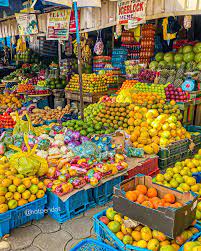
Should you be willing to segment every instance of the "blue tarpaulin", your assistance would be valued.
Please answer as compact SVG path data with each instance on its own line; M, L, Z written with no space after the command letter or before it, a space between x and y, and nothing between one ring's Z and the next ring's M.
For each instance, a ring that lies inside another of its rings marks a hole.
M0 6L7 7L9 6L9 0L0 0Z

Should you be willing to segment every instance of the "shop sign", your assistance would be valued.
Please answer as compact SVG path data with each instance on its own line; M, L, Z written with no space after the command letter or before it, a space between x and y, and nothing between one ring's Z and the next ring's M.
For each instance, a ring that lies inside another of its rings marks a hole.
M47 24L47 40L68 40L69 34L69 27L70 21L71 9L66 9L62 10L59 10L48 13Z
M146 8L147 0L118 0L117 17L118 22L121 24L127 24L133 21L135 24L135 25L143 23L145 23L146 19Z
M15 16L16 16L17 24L19 32L19 35L30 35L37 34L38 32L38 23L35 14L28 14L16 13Z
M75 16L73 8L71 11L70 24L70 32L72 33L76 32L76 27ZM80 28L80 10L78 10L78 16L79 30Z

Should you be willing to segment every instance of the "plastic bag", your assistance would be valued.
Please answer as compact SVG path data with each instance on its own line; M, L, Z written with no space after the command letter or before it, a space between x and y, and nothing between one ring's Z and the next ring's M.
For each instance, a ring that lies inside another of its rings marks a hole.
M24 152L19 148L13 145L9 146L11 149L16 151L18 152L14 154L10 157L9 164L10 162L10 167L16 168L19 174L22 174L26 176L30 176L35 175L42 176L46 174L48 170L48 165L46 160L40 157L35 154L37 147L37 145L34 146L32 150L31 149L28 143L28 136L27 133L24 137L24 141L27 148L27 152Z
M103 54L104 46L101 36L101 32L102 31L98 32L97 40L94 46L94 53L97 55L102 55Z
M13 130L13 135L21 133L27 133L31 131L35 132L34 131L34 128L31 123L31 121L28 115L26 113L25 115L27 119L27 121L25 121L21 119L20 118L17 112L16 115L16 122L15 126Z

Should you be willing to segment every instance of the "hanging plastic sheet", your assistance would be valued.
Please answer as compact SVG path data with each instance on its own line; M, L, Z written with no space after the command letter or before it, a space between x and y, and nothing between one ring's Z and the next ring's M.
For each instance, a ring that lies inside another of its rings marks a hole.
M7 7L9 7L9 0L0 0L0 4L1 8L2 6Z

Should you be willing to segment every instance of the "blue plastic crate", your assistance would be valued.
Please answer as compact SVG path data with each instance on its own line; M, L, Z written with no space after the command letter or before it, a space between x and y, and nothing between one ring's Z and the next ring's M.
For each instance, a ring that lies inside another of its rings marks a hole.
M93 251L91 250L96 251L115 251L117 250L112 247L108 245L107 245L104 243L97 240L92 239L88 238L89 239L86 239L82 241L69 251Z
M198 233L192 236L193 237L188 240L189 241L195 241L201 236L201 232ZM179 250L179 251L183 251L184 249L184 244Z
M87 209L90 205L88 193L88 190L81 190L75 194L70 197L64 202L55 194L50 191L47 191L48 199L47 205L48 213L55 220L60 223L63 223L86 211Z
M114 186L115 186L122 182L124 178L124 176L120 176L118 177L108 181L103 184L99 186L94 188L93 190L93 194L95 199L96 204L99 205L103 205L112 199L113 194L113 190Z
M198 173L193 173L192 175L196 180L197 183L201 183L201 172L196 172Z
M36 200L27 204L8 211L6 213L0 214L0 237L10 233L10 230L18 227L24 224L33 220L39 220L43 218L44 216L45 210L45 205L47 202L47 197L46 194L43 198L39 199Z
M43 109L47 106L49 106L48 98L40 100L37 102L37 106L39 109Z
M96 187L88 189L89 190L82 190L78 192L70 197L64 202L55 194L50 191L47 190L48 200L47 204L48 214L59 223L63 223L88 210L97 206L98 205L102 205L108 202L112 199L113 193L113 188L123 180L124 176L123 174L122 176L115 178L100 185Z
M105 242L113 246L116 250L125 251L150 251L149 249L136 247L131 245L126 245L119 239L118 239L116 235L110 231L110 230L104 223L99 220L100 217L105 216L106 216L106 210L104 210L93 216L94 224L94 231L99 241ZM196 224L195 226L200 232L201 230L201 226L200 224ZM191 238L188 240L190 241L198 234L196 234ZM183 251L182 246L179 250L179 251Z

